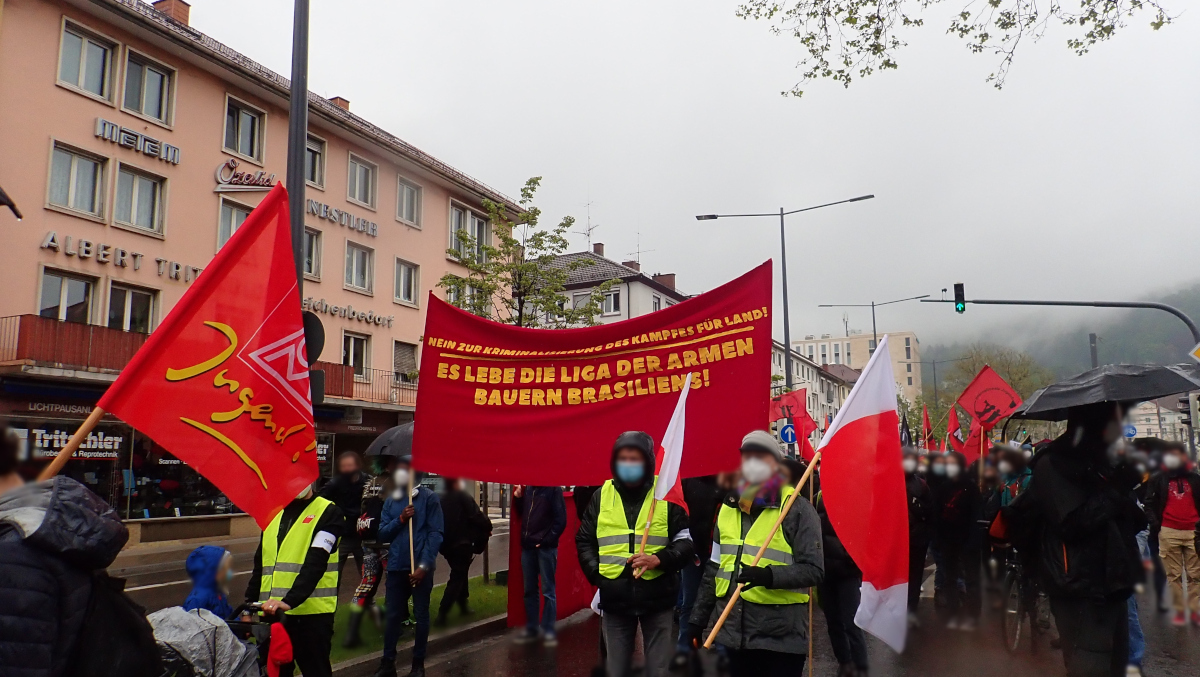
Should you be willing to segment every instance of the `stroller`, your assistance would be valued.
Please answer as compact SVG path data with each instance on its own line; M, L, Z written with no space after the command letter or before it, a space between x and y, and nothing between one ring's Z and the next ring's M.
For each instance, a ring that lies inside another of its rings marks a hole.
M258 604L245 604L237 609L232 620L224 620L204 609L186 611L179 607L170 607L154 612L147 617L154 631L164 669L163 677L259 677L265 673L266 643L270 635L270 622L240 620L243 613L256 613L262 609ZM248 643L252 637L257 644Z

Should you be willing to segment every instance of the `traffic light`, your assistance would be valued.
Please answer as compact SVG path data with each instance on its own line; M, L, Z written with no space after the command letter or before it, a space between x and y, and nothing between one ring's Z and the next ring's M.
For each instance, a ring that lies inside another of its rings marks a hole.
M963 283L954 283L955 311L960 314L964 313L966 309L966 305L964 285Z

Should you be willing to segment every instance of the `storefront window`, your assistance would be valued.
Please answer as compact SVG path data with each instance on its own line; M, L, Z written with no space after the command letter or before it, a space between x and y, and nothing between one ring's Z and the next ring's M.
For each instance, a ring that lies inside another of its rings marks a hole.
M123 507L121 461L128 458L131 428L125 424L105 421L97 425L60 473L83 484L118 510ZM28 478L34 477L65 445L78 426L80 421L65 420L15 419L7 423L19 440L18 458L22 461L22 474Z
M129 496L127 518L132 519L230 514L243 512L212 484L177 458L143 435L138 435L126 466L126 473L131 491Z

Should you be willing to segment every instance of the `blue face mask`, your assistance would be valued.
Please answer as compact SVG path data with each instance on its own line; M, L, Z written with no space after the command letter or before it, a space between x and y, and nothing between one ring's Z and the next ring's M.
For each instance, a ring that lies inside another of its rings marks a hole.
M616 470L617 478L626 484L634 484L638 483L643 479L645 471L644 463L638 462L625 461L617 463Z

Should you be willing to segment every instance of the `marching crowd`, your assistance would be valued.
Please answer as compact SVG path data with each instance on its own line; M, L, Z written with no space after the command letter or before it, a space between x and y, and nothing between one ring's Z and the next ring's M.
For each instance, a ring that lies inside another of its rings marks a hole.
M1069 677L1140 675L1143 640L1135 591L1152 579L1158 608L1177 625L1200 624L1200 480L1183 445L1147 440L1127 444L1120 435L1121 407L1094 405L1070 410L1065 434L1050 442L994 446L982 460L905 448L898 461L905 475L910 558L909 627L918 627L922 582L933 586L935 616L948 630L975 631L989 589L1009 569L1027 573L1020 595L1047 599ZM620 434L612 448L612 479L597 487L574 487L578 523L574 544L583 573L598 590L603 673L615 677L630 675L639 631L646 675L656 677L687 668L699 646L710 640L731 675L801 675L810 650L810 601L818 603L841 677L869 674L866 636L855 622L863 576L841 542L822 498L820 474L787 457L771 433L753 430L742 439L738 471L682 481L684 508L654 498L656 442L644 432ZM414 483L409 456L379 456L368 473L355 453L338 457L338 474L317 492L307 487L264 529L244 599L279 619L290 641L287 655L274 657L278 674L329 675L340 572L350 558L361 571L343 643L356 645L362 620L384 580L386 621L379 677L396 675L396 650L412 602L416 633L410 677L422 677L431 623L444 623L455 604L468 613L467 575L472 558L486 547L492 524L457 480L447 479L441 495ZM18 476L15 443L4 434L0 468L0 674L32 677L105 673L80 647L96 643L96 619L127 629L106 646L105 659L129 675L152 674L136 663L150 626L122 612L121 596L97 594L110 587L102 573L126 542L125 528L110 508L69 478L27 484ZM514 488L527 624L517 641L555 645L557 551L568 523L562 487ZM218 546L202 546L189 556L186 567L196 584L183 606L229 620L241 598L230 594L231 556ZM440 553L451 572L436 618L431 619L432 574Z

